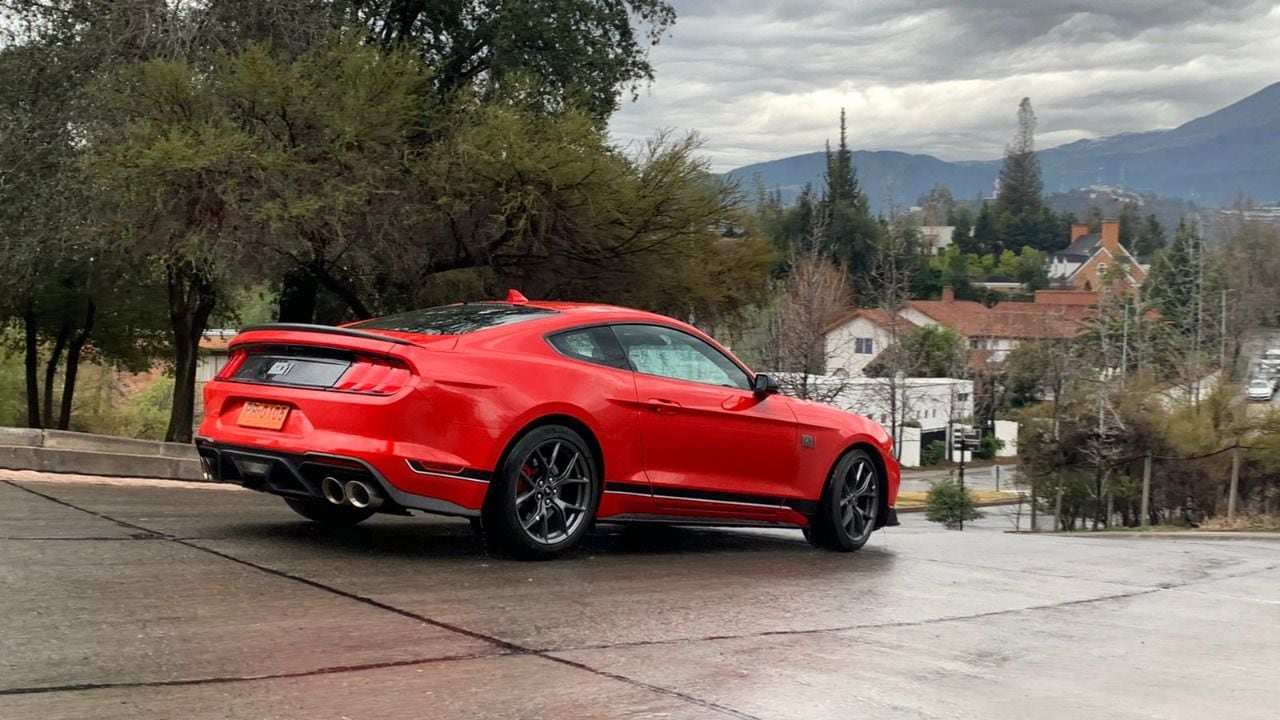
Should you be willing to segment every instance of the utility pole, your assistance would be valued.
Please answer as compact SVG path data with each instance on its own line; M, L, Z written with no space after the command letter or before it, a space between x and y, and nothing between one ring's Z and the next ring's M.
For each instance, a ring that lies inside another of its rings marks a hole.
M1126 301L1122 308L1123 312L1122 354L1121 367L1121 378L1122 382L1127 374L1128 366L1129 316L1128 303Z
M1229 494L1228 503L1228 523L1233 522L1235 514L1238 490L1240 462L1240 447L1238 443L1233 449L1232 458L1232 465Z
M1229 378L1226 369L1226 288L1222 288L1222 323L1219 329L1220 344L1221 346L1217 352L1217 373L1219 373L1218 384L1225 383Z
M966 494L965 485L965 456L967 445L967 437L962 435L959 466L959 487L962 495ZM962 532L964 528L964 516L961 512L959 522L959 528Z
M1142 489L1140 526L1145 527L1150 524L1150 514L1149 516L1152 461L1152 456L1149 451L1144 459Z

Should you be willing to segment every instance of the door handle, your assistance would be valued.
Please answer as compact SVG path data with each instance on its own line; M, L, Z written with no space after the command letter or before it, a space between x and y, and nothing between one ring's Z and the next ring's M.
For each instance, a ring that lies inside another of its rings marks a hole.
M677 402L672 400L660 398L650 398L647 403L652 412L661 413L665 412L669 414L674 414L682 406Z

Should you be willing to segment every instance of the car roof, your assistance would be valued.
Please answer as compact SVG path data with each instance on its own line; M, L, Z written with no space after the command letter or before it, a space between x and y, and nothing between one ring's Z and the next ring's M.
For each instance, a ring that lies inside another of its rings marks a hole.
M555 318L566 324L580 324L584 322L653 322L683 326L686 324L670 317L646 311L606 304L557 301L530 301L526 303L513 303L523 306L554 311L557 315L539 320L546 322Z
M531 317L522 321L488 327L461 336L492 336L498 334L544 333L561 329L597 324L632 323L659 324L684 330L699 336L710 338L696 328L676 319L656 313L608 304L560 301L486 301L467 303L456 303L455 306L474 305L495 305L528 308L549 311L544 315ZM399 333L412 340L411 334Z

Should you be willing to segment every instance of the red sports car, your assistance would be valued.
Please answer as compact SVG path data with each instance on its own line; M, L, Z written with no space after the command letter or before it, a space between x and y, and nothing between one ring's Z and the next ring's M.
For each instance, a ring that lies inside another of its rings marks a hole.
M877 423L832 407L782 396L770 376L754 373L713 340L689 325L659 315L605 305L528 301L513 291L507 301L458 304L403 313L339 327L281 324L248 327L233 340L228 364L205 389L206 413L196 445L210 476L282 497L300 515L323 524L353 524L380 512L406 515L414 510L473 518L473 524L517 557L547 557L573 548L593 521L799 527L816 546L849 552L863 546L876 528L895 524L899 471L887 433Z

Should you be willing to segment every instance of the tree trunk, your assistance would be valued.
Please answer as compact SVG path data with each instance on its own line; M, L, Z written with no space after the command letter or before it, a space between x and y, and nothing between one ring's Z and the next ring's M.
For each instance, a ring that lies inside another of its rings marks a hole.
M92 333L96 316L96 304L90 299L87 305L84 323L81 330L72 341L68 351L58 427L61 431L69 429L72 406L78 372L78 367L84 347Z
M28 413L28 427L38 429L42 428L40 413L38 372L38 333L37 320L33 306L29 302L23 314L25 337L25 363L26 389Z
M60 327L45 368L42 424L47 428L53 426L53 390L56 371L67 343L71 330L70 321L64 321Z
M293 323L315 323L317 301L318 283L315 276L306 269L294 267L285 273L281 282L281 290L278 307L278 322Z
M310 266L311 271L316 281L343 301L357 318L362 320L372 318L373 314L360 298L356 289L347 280L334 275L318 261Z
M170 266L167 273L167 286L169 299L171 327L175 345L175 372L174 391L169 425L165 437L166 442L191 443L194 419L195 389L199 344L216 302L216 294L211 283L187 264Z

